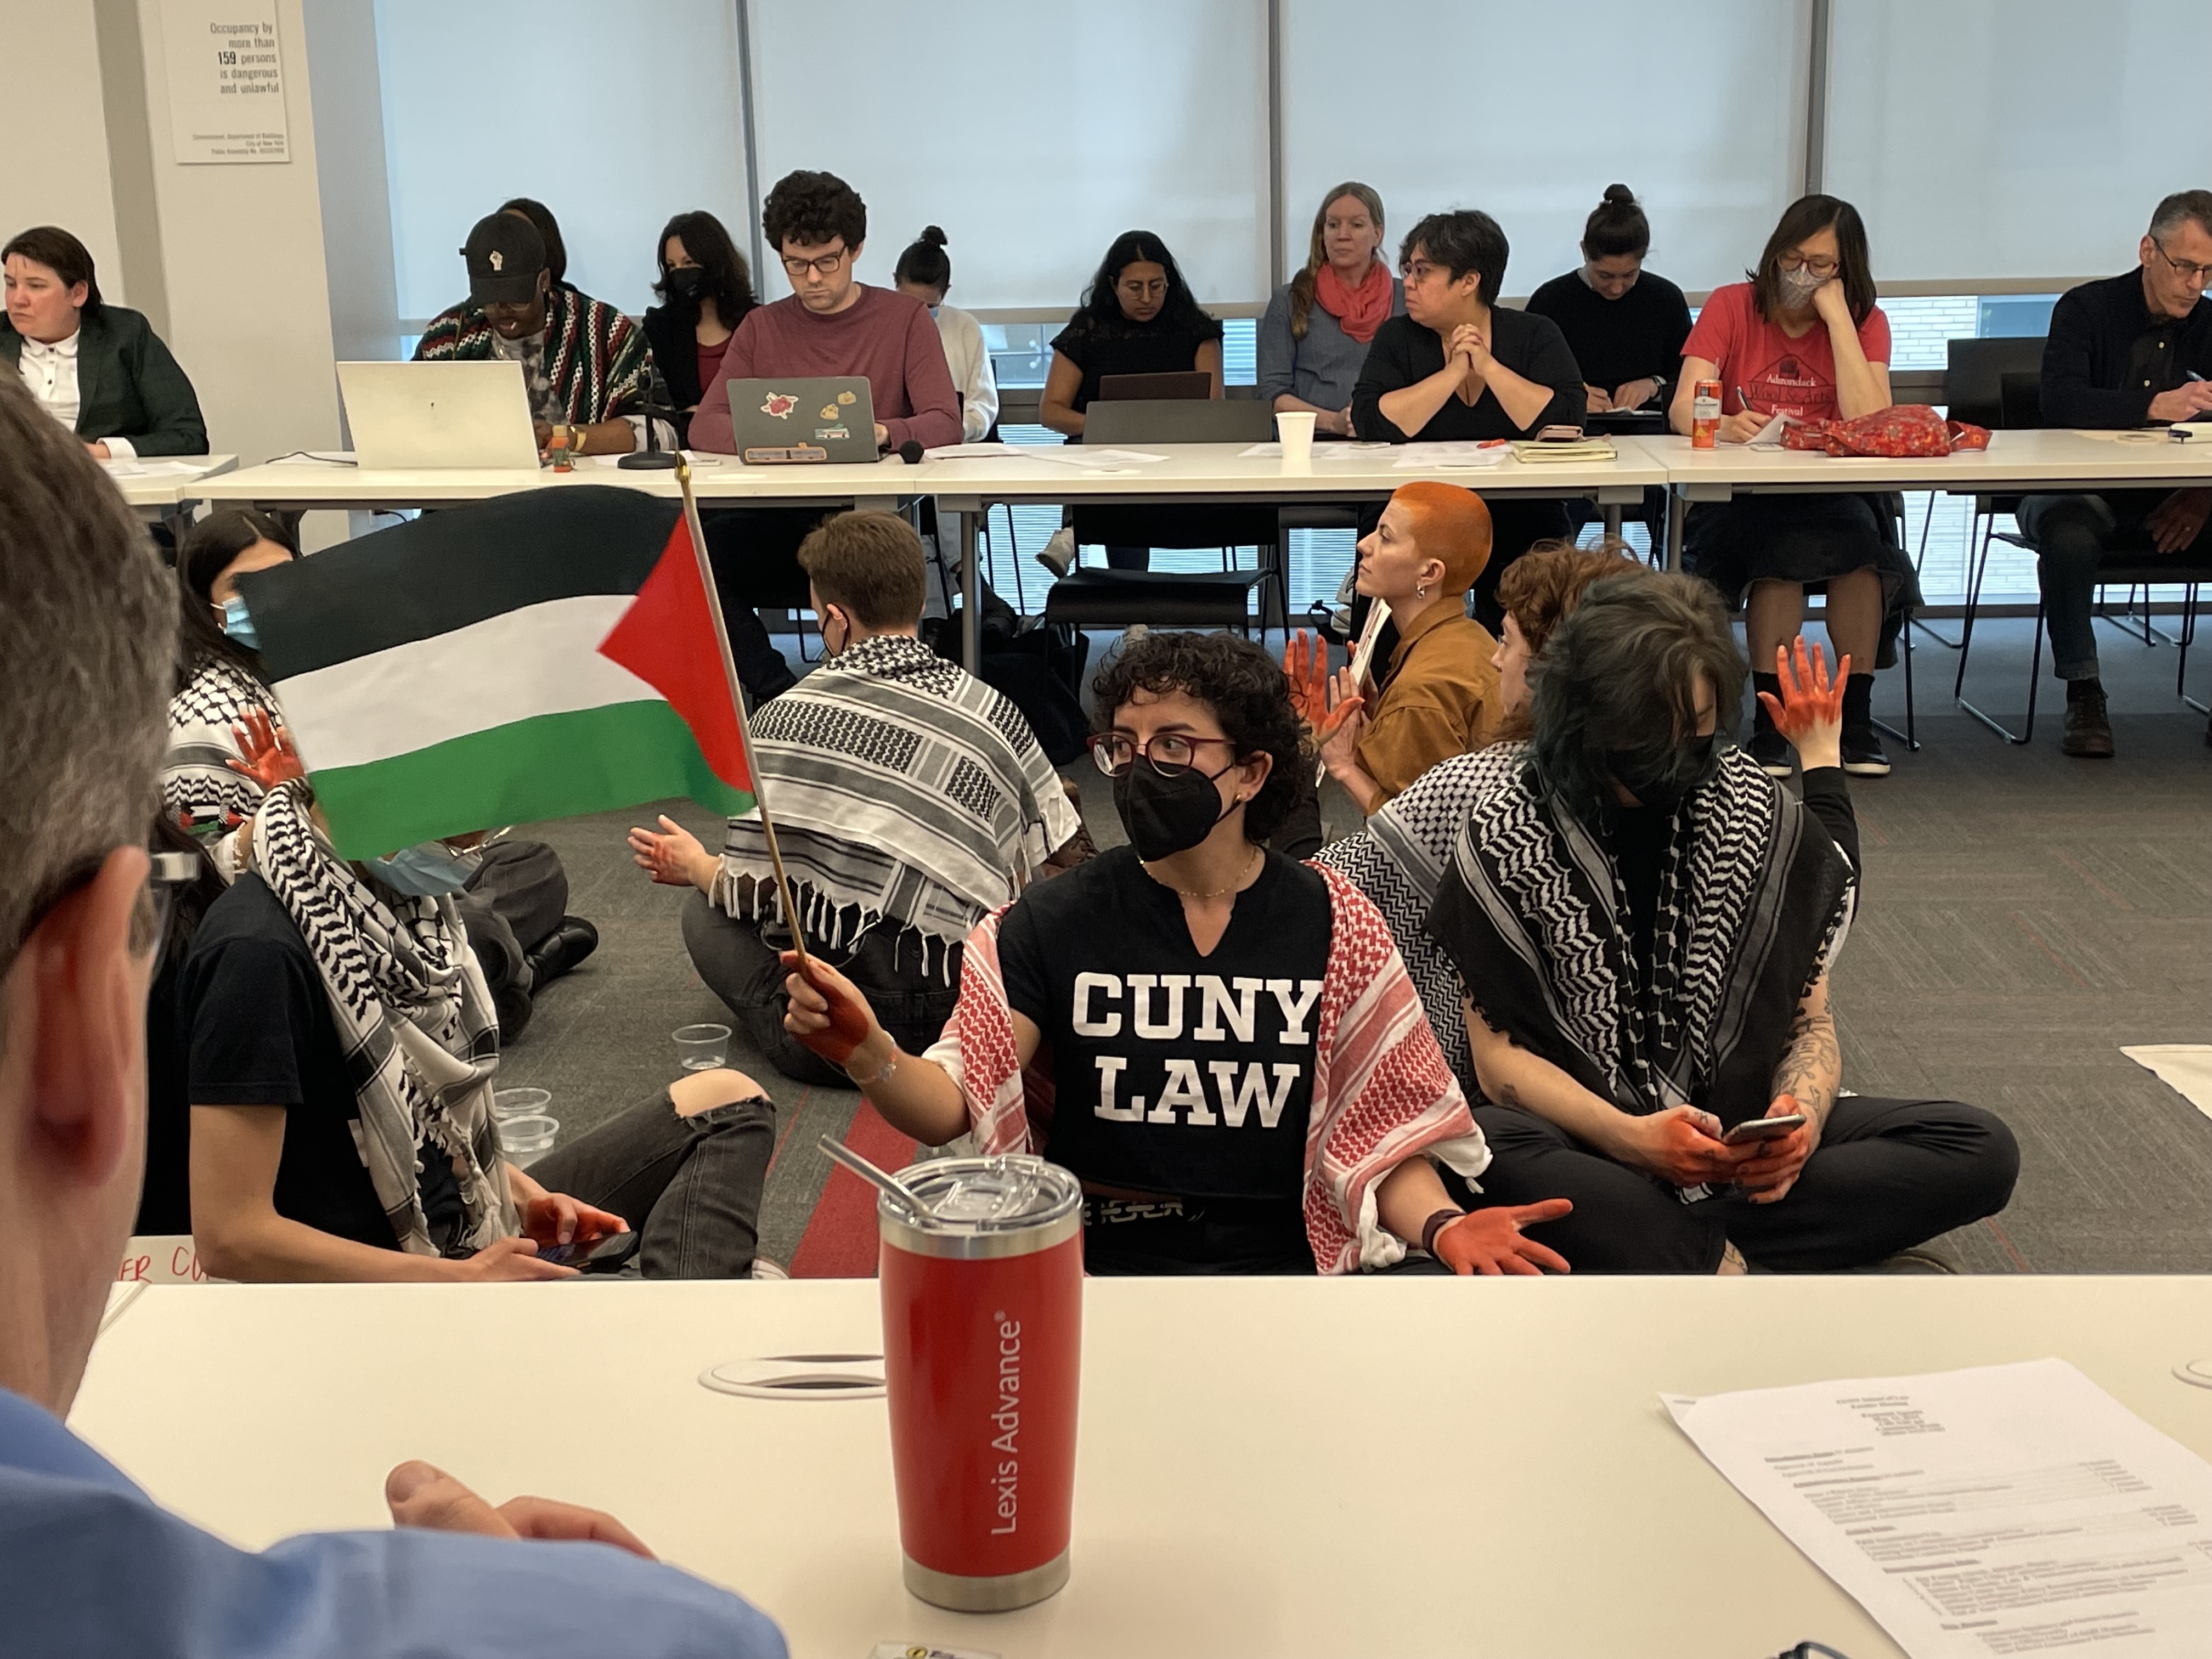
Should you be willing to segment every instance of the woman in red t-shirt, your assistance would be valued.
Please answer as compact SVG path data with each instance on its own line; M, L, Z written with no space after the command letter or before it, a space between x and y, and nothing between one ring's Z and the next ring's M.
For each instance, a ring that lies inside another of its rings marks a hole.
M1690 432L1694 385L1717 379L1723 387L1722 442L1747 443L1778 413L1805 421L1857 417L1889 406L1889 323L1877 306L1863 225L1851 204L1826 195L1807 195L1785 210L1748 282L1714 289L1685 344L1682 374L1668 413L1675 432ZM1686 534L1688 567L1718 586L1732 606L1744 603L1752 665L1771 672L1777 650L1800 631L1807 591L1825 591L1826 628L1833 651L1851 659L1844 708L1843 757L1847 773L1881 776L1889 770L1869 709L1884 615L1912 579L1911 565L1895 544L1889 507L1879 495L1747 495L1692 508ZM1759 703L1750 750L1771 775L1790 771L1790 748ZM1759 687L1780 696L1771 672L1753 674Z

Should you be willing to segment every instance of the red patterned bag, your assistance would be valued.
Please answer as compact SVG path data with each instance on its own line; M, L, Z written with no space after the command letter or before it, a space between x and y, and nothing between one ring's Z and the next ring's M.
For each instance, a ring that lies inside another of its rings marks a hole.
M1850 421L1824 420L1786 426L1783 434L1783 447L1796 451L1820 450L1838 457L1911 458L1940 456L1960 451L1987 449L1990 434L1986 428L1960 422L1947 422L1929 405L1898 404Z

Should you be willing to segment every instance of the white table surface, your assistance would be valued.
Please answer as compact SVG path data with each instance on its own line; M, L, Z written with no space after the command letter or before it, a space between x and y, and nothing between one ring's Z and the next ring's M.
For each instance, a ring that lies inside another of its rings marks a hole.
M1821 453L1720 445L1711 450L1695 450L1686 436L1637 439L1651 459L1667 468L1671 483L1695 500L1723 498L1736 489L1903 490L1938 489L1965 493L2014 493L2039 488L2167 487L2212 483L2212 443L2123 442L2113 434L2048 429L1996 432L1988 450L1919 459L1837 458Z
M109 471L108 475L127 503L136 507L171 507L185 501L206 498L205 480L234 471L239 463L235 454L190 457L146 457L146 462L189 461L196 470L193 473L119 474Z
M1022 1659L1050 1656L1492 1656L1510 1659L1763 1659L1810 1637L1861 1659L1894 1659L1899 1650L1705 1462L1659 1406L1662 1391L1698 1393L2063 1356L2165 1433L2212 1455L2212 1393L2174 1380L2174 1363L2212 1352L2212 1279L1860 1277L1723 1279L1089 1281L1073 1582L1048 1602L1008 1615L963 1617L927 1607L902 1592L883 1401L752 1401L701 1389L700 1370L744 1356L878 1346L873 1283L148 1288L100 1340L72 1422L161 1501L246 1547L304 1528L382 1525L382 1474L413 1455L444 1465L496 1500L532 1491L610 1509L674 1562L743 1592L780 1620L801 1659L860 1659L876 1641L920 1638Z
M1277 459L1243 459L1239 444L1130 446L1167 459L1115 471L1096 471L1019 454L931 460L910 466L893 458L872 464L746 467L730 456L693 467L694 490L701 500L804 502L888 499L920 495L1002 501L1174 499L1189 496L1267 501L1379 497L1421 476L1435 476L1488 493L1574 496L1607 492L1626 501L1639 499L1642 488L1668 483L1666 471L1633 440L1616 440L1620 458L1612 463L1528 465L1510 459L1493 469L1429 474L1395 469L1391 454L1370 452L1332 459L1322 445L1310 465L1295 469ZM274 464L233 472L208 489L212 500L284 507L424 506L477 501L523 489L611 484L672 497L678 491L672 470L626 471L588 459L573 471L434 470L378 471L310 462Z

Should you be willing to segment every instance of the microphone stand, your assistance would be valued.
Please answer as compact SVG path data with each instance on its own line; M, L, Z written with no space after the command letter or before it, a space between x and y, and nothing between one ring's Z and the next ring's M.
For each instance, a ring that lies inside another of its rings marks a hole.
M679 456L658 449L655 416L666 417L673 427L681 412L669 406L671 401L667 386L657 363L649 368L646 401L638 406L638 412L645 417L645 449L622 456L616 464L621 470L665 470L678 467Z

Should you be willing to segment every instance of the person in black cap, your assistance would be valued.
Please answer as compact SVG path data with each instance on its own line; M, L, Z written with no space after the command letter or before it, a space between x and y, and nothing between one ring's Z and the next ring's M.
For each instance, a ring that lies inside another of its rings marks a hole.
M557 432L572 453L623 453L636 448L643 416L630 412L643 403L651 361L645 337L619 311L553 279L544 237L527 217L504 210L477 221L462 249L471 283L471 299L434 319L414 352L416 361L505 359L523 368L541 450L551 447Z

